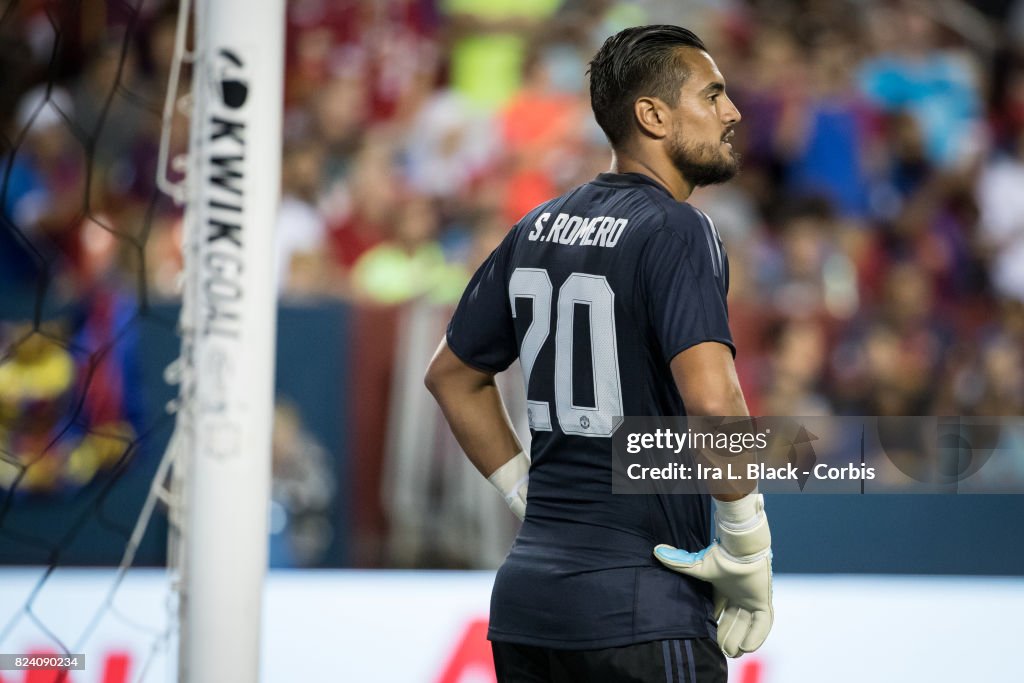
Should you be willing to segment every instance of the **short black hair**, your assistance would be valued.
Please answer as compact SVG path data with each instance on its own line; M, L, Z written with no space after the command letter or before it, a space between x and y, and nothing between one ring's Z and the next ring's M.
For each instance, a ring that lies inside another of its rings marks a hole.
M608 38L591 61L589 67L591 105L596 119L613 147L620 145L632 130L634 101L641 96L658 97L671 106L678 104L679 91L690 72L678 57L677 48L688 47L706 51L704 44L698 36L688 29L672 25L645 25L625 29Z

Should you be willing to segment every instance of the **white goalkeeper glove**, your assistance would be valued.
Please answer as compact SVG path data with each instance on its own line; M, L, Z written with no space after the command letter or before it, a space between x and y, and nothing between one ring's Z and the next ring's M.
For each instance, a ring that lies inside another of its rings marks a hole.
M521 521L525 519L529 473L531 461L525 453L521 451L489 476L488 481L501 492L506 502L512 511Z
M726 656L735 657L757 650L767 637L773 622L771 552L771 537L761 494L753 493L739 500L730 502L716 501L716 521L718 538L708 547L696 553L678 549L668 545L658 545L654 551L655 557L666 566L680 573L712 583L714 590L715 618L718 622L718 642Z

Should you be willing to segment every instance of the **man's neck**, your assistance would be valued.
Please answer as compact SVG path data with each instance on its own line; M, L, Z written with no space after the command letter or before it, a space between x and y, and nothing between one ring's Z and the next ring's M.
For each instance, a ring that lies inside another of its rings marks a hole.
M610 171L614 173L638 173L649 177L665 187L676 200L681 202L686 201L692 192L693 187L670 162L655 162L622 152L613 151L613 157Z

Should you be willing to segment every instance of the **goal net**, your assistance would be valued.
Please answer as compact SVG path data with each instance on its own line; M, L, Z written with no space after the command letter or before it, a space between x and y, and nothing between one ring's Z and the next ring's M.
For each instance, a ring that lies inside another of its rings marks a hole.
M129 625L150 639L152 660L127 664L107 658L102 680L257 681L261 588L266 566L275 317L271 232L279 193L284 1L183 0L163 6L146 0L115 2L0 2L0 196L0 446L0 565L25 565L26 591L0 599L0 652L87 653L111 621ZM165 623L143 623L119 594L126 572L139 564L169 568ZM65 604L57 588L76 565L107 565L121 558L102 589ZM143 376L139 349L158 347L175 357L163 378ZM32 681L76 679L70 671Z

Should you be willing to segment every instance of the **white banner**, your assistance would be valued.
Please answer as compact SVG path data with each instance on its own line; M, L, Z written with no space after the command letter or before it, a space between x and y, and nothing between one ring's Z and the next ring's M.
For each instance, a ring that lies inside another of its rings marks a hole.
M963 682L1009 683L1020 681L1019 615L1024 613L1024 579L897 577L781 577L775 583L776 623L764 648L730 663L732 683L850 683ZM485 633L492 574L487 572L291 571L270 574L266 587L261 678L274 683L301 683L327 680L366 683L491 683L494 679ZM43 570L0 569L0 653L58 653L52 637L57 637L71 650L85 654L87 670L72 672L63 683L125 683L137 681L148 660L145 682L173 681L175 660L156 635L164 628L168 594L163 572L134 571L118 591L110 609L101 609L113 572L98 570L59 570L43 584L31 606L31 614L24 608ZM1 683L49 683L54 677L3 670ZM98 609L103 616L87 639L81 638Z

